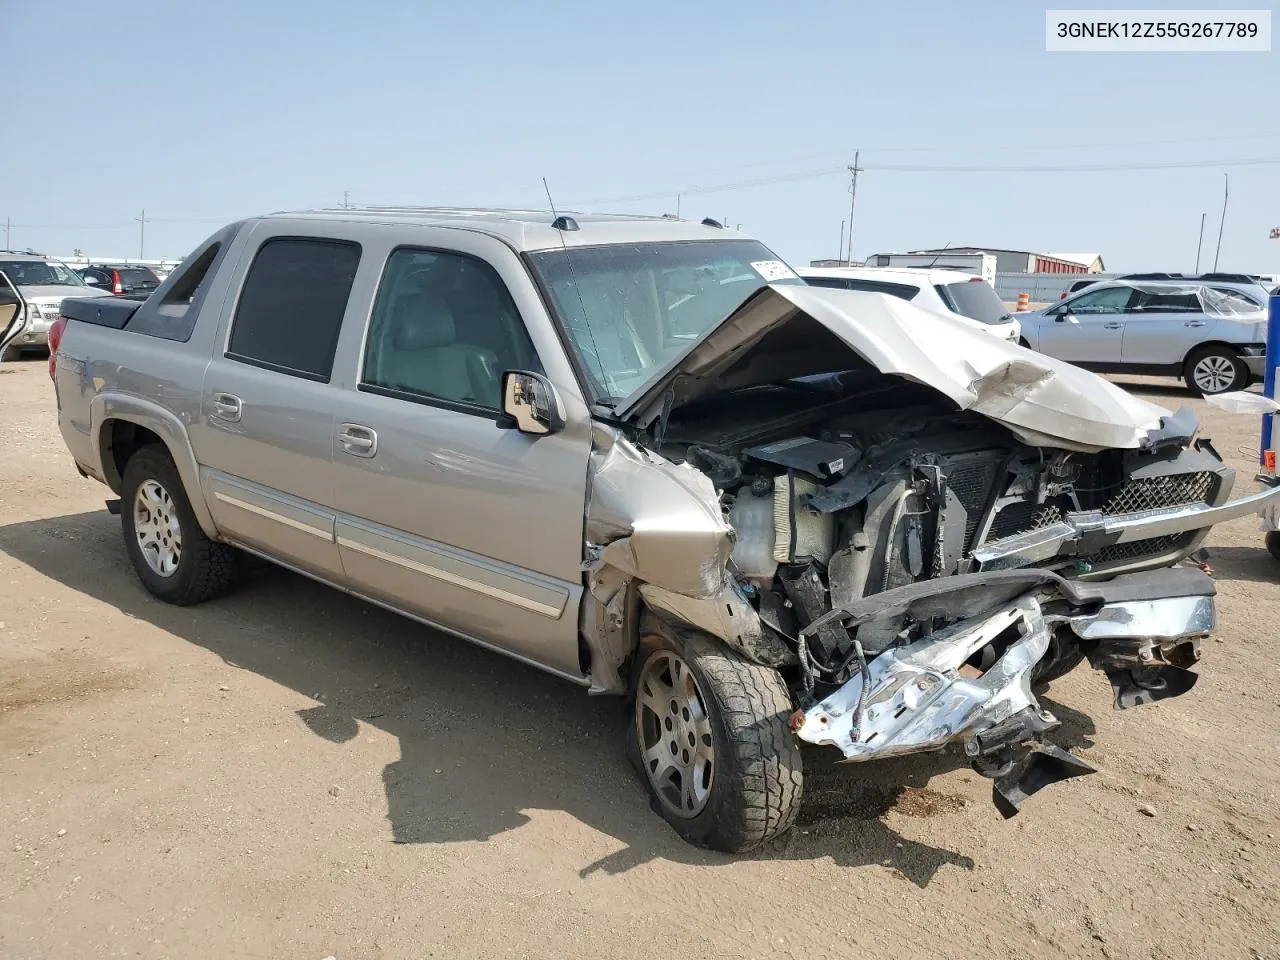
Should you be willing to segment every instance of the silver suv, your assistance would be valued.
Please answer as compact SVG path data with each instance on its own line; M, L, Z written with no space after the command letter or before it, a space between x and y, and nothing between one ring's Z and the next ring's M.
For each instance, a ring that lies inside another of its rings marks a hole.
M1208 282L1198 279L1175 280L1121 280L1096 282L1046 310L1020 314L1024 342L1035 350L1098 372L1150 374L1181 377L1192 392L1209 395L1238 390L1262 376L1266 343L1266 292L1255 284Z
M1234 475L1203 438L1189 408L1172 415L1088 374L886 294L811 288L763 244L710 222L492 211L373 209L280 214L234 223L210 238L143 303L116 297L67 303L54 366L61 433L77 468L116 491L127 555L145 588L170 603L192 604L229 590L251 552L602 693L630 698L624 741L658 812L691 843L745 851L789 828L803 789L800 742L828 745L857 762L962 744L1006 816L1039 787L1091 769L1044 738L1058 725L1032 690L1086 660L1108 678L1117 708L1132 707L1190 690L1199 641L1214 625L1213 582L1195 567L1177 567L1216 522L1254 513L1280 496L1280 488L1230 501Z
M59 314L60 305L65 298L102 296L102 291L84 283L76 272L61 261L37 254L0 251L0 359L9 359L24 351L47 348L50 327Z

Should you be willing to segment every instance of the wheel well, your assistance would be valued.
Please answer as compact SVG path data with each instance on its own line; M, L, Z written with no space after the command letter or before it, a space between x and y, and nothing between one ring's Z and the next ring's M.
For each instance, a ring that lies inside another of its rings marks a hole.
M1223 341L1207 341L1196 345L1183 357L1182 366L1184 371L1192 356L1206 348L1215 347L1221 348L1237 357L1240 357L1239 351L1234 344Z
M109 420L103 426L100 436L100 442L102 446L102 463L108 484L115 493L120 493L123 472L128 461L142 447L153 444L165 446L161 437L152 431L130 421L122 420Z

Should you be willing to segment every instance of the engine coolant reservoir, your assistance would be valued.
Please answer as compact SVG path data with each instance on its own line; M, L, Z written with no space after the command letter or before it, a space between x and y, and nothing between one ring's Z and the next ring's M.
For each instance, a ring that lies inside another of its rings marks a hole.
M771 491L763 495L755 495L745 485L738 494L729 513L729 519L736 532L737 537L732 554L733 562L741 573L746 577L772 579L777 567L777 562L774 558L775 528L774 517L774 495Z

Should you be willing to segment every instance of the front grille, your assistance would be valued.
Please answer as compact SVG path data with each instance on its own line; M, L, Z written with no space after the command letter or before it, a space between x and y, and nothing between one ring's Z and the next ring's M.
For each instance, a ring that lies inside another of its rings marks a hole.
M1180 533L1130 542L1114 544L1103 548L1087 559L1093 565L1115 564L1159 556L1184 549L1195 533Z
M1112 516L1186 505L1207 504L1216 492L1219 481L1217 473L1206 471L1156 477L1131 479L1120 485L1105 501L1101 509L1103 515ZM1198 534L1193 531L1110 545L1090 555L1075 558L1092 566L1116 566L1184 551ZM986 539L988 544L1011 536L1058 522L1071 507L1064 497L1061 505L1052 501L1040 506L1027 502L1009 504L996 515ZM1061 564L1060 557L1038 565Z
M1131 479L1103 505L1102 512L1106 515L1124 514L1189 504L1207 503L1215 487L1216 474L1207 471L1150 478Z
M994 519L987 537L987 542L996 541L1029 530L1036 529L1056 523L1063 518L1064 512L1061 506L1051 502L1040 505L1030 501L1023 501L1010 504L1001 509ZM1070 509L1069 500L1066 509Z

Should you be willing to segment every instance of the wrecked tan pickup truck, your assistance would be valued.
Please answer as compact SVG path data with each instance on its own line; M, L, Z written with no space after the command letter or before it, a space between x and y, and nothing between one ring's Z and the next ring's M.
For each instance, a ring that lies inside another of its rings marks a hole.
M1185 559L1215 522L1258 512L1280 489L1229 502L1233 478L1186 408L1173 416L1092 375L887 296L808 287L762 244L712 223L495 211L380 209L278 214L232 224L207 241L144 302L66 301L53 339L60 428L78 468L118 493L126 548L143 585L168 602L195 603L229 589L245 550L633 704L625 736L657 810L689 841L732 852L749 849L789 828L802 801L801 741L830 746L854 762L960 744L1007 816L1040 787L1091 769L1051 743L1056 720L1038 704L1033 688L1087 661L1109 681L1120 709L1188 691L1200 641L1214 625L1214 584Z

